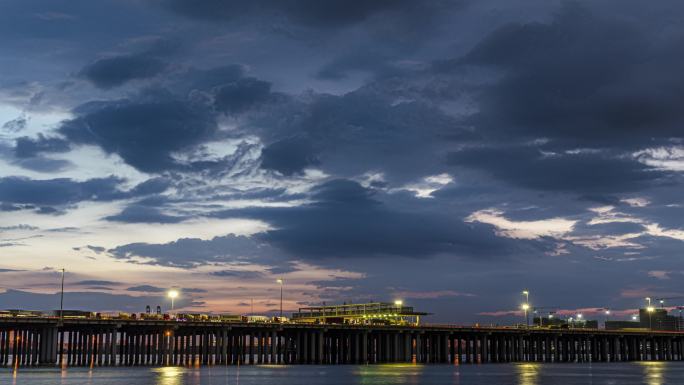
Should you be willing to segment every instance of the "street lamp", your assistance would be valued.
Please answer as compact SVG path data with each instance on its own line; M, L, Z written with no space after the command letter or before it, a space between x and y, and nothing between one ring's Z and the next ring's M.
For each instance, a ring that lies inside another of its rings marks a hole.
M280 314L279 319L280 317L280 322L282 322L283 312L283 286L284 282L282 278L278 278L280 279L277 279L277 283L280 284Z
M524 310L524 312L526 321L526 325L529 329L529 322L528 311L530 307L529 308L529 304L525 303L520 307Z
M523 311L524 309L525 314L526 324L529 329L529 322L528 311L530 307L529 302L529 291L527 290L523 290L522 293L525 297L525 302L522 306Z
M611 312L609 309L605 309L605 315L604 328L607 328L607 323L609 319Z
M171 309L173 312L174 308L174 301L179 295L179 294L178 290L172 289L168 291L167 295L171 300Z
M653 330L652 329L652 314L655 310L656 309L652 306L650 306L650 302L649 300L649 305L646 310L647 310L649 317L649 329Z
M62 274L61 275L61 282L60 303L60 316L59 320L60 324L62 324L64 319L63 314L64 294L64 286L65 270L63 267L61 270Z

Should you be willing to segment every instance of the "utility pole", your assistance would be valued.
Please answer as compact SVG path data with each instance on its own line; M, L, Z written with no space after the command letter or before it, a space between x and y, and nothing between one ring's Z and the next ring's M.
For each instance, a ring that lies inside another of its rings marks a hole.
M529 328L530 325L529 320L529 316L528 312L530 308L529 301L529 290L525 289L522 293L525 297L525 302L522 306L523 311L524 309L526 323L526 327Z
M283 286L284 282L282 278L280 279L277 280L277 281L280 285L280 312L279 319L280 317L280 322L282 322L283 312Z
M63 313L64 293L64 286L65 270L66 269L62 268L61 285L60 304L60 324L64 323L63 322Z

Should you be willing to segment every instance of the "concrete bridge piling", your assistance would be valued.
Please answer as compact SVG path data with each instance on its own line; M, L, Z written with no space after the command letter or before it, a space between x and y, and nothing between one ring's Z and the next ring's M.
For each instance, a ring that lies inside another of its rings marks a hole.
M194 322L134 320L73 320L0 318L0 366L15 367L48 366L75 367L124 366L172 366L330 364L424 363L429 364L475 364L521 362L569 363L576 362L684 361L684 333L669 332L631 331L523 329L422 326L307 325L303 324Z

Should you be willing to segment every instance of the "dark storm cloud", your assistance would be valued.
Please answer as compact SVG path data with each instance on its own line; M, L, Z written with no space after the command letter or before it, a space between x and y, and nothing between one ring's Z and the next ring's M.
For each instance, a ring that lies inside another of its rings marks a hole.
M234 270L222 270L216 271L210 274L219 277L233 278L240 279L254 279L263 277L263 273L256 271Z
M126 289L127 291L142 292L149 292L158 293L166 291L166 289L149 285L138 285L140 286L136 286L130 287Z
M273 251L268 245L246 236L231 235L216 237L209 240L204 240L193 238L186 238L164 244L135 243L119 246L108 251L112 257L133 262L138 258L152 259L143 263L187 268L214 263L234 262L258 257L261 260L266 260L273 255Z
M70 147L68 142L61 138L53 137L47 137L41 134L39 134L36 138L26 137L27 136L16 139L14 151L16 157L21 158L27 158L34 157L42 153L62 153L70 151Z
M243 216L263 220L276 228L257 235L259 239L284 250L294 256L316 260L339 257L366 258L389 256L421 258L444 253L469 257L490 257L496 255L511 255L525 248L541 248L545 246L530 244L516 244L495 236L492 228L486 225L468 224L448 213L395 208L386 206L374 197L374 192L348 180L333 180L317 187L311 197L316 203L292 208L258 208L228 211L215 214L221 217Z
M137 185L130 191L131 195L136 196L148 195L161 193L167 190L172 184L171 180L166 178L159 177L149 179Z
M264 148L261 155L261 168L277 171L284 175L289 176L299 172L308 167L314 166L319 164L315 151L312 145L308 140L301 138L290 138L275 142Z
M451 164L483 170L500 180L524 187L543 190L594 193L607 193L632 191L646 188L667 176L666 172L656 170L626 156L619 156L607 150L596 152L562 153L544 153L542 149L532 146L507 146L505 147L479 147L469 148L450 154L448 160Z
M157 75L165 69L167 64L158 58L150 56L146 54L129 55L119 56L97 60L83 68L80 74L82 76L94 84L97 88L107 89L122 85L127 82L132 80L149 78Z
M198 144L211 137L216 132L216 124L212 115L203 110L201 106L160 95L156 96L148 95L148 100L122 100L106 102L94 102L83 105L76 110L77 117L62 124L58 132L74 144L92 144L100 146L105 152L118 154L129 164L142 171L153 172L179 167L178 163L170 156L172 152L184 150Z
M327 63L317 72L316 77L327 80L342 80L348 77L351 72L358 71L368 71L378 76L387 77L401 74L401 71L390 64L391 60L396 56L389 53L382 53L378 52L378 47L373 46L363 49L357 49L352 52L345 55L341 55Z
M171 88L179 94L188 93L194 90L211 90L222 85L235 84L245 77L245 67L237 64L229 64L206 69L190 68L176 78L174 78L169 86Z
M74 203L85 200L110 200L114 194L120 191L116 188L122 180L114 177L92 179L82 182L78 182L64 178L45 180L35 180L19 177L0 178L0 201L8 203L47 205L61 205Z
M89 81L97 87L105 90L120 86L131 81L153 78L162 73L169 65L168 61L172 55L178 53L181 45L180 40L157 37L148 37L133 40L124 45L126 49L133 49L133 52L107 56L100 58L81 69L78 75Z
M285 97L271 92L269 82L250 77L244 77L243 67L236 65L229 65L205 70L191 69L178 73L166 80L168 87L145 89L125 99L87 102L71 111L75 117L61 123L52 136L21 137L16 142L14 154L23 163L40 160L57 162L57 160L43 159L37 156L44 154L68 151L78 145L97 145L107 153L119 155L126 163L144 172L160 172L172 170L184 172L215 170L229 167L230 157L221 160L185 162L175 159L173 155L184 155L196 150L206 142L220 138L217 127L217 119L223 115L237 115L257 106L270 103Z
M53 159L40 156L17 159L11 163L28 170L45 173L51 173L63 171L68 169L74 167L73 163L67 160L59 159Z
M219 87L216 92L215 99L215 106L217 110L232 113L238 113L246 110L252 106L259 103L265 102L271 97L271 84L265 81L253 78L244 78Z
M80 182L65 178L35 180L22 177L8 177L0 178L0 201L4 204L30 205L43 206L42 209L49 211L56 209L46 206L57 206L73 204L83 201L109 201L137 197L148 193L146 188L136 189L141 185L128 191L122 190L119 186L124 180L111 176L106 178L95 178ZM161 191L157 189L153 191Z
M289 101L265 110L266 114L255 119L246 129L257 132L267 144L262 153L262 166L291 176L305 168L313 165L340 176L353 176L376 169L385 172L389 178L406 181L415 178L444 172L445 166L440 158L443 151L451 146L450 140L472 139L473 134L462 128L458 121L432 106L418 102L399 102L370 88L364 88L341 96L327 95L313 95L309 101Z
M276 229L248 237L230 235L209 240L183 239L165 244L138 243L119 246L108 251L113 257L135 263L155 264L188 268L206 264L245 261L270 265L278 272L289 272L287 255L320 262L340 257L364 258L398 256L416 258L423 258L441 254L477 258L506 257L524 252L546 252L552 247L544 242L517 242L497 237L490 226L481 224L466 224L457 216L442 212L421 209L415 197L411 199L411 207L400 209L390 207L377 199L373 190L364 188L355 182L344 180L335 180L316 187L310 198L316 203L290 208L259 208L230 210L212 214L218 217L246 217L266 221ZM242 271L227 270L216 274L232 275L245 273Z
M29 170L46 173L52 173L62 171L74 167L73 163L67 160L50 158L43 155L50 153L64 153L70 151L69 143L58 137L49 137L39 134L35 138L27 137L20 137L15 140L14 146L0 142L0 158L16 166Z
M557 138L574 143L607 146L643 145L645 139L658 138L681 137L684 113L680 107L684 102L683 83L678 73L684 64L684 55L681 49L682 34L675 31L670 35L652 31L640 24L600 15L575 3L566 3L551 23L512 24L501 28L484 39L465 57L445 66L464 64L487 67L502 71L502 79L485 88L479 98L479 112L471 119L471 123L482 129L504 136L521 136Z
M110 216L105 217L104 219L112 222L135 223L179 223L190 218L166 214L160 209L146 205L132 204L123 209L120 213Z
M385 11L412 9L413 1L409 0L376 0L372 1L356 0L330 0L323 2L315 0L259 0L247 2L230 0L226 1L218 0L210 0L199 3L187 0L163 0L164 5L181 14L197 18L213 20L232 20L249 15L269 16L281 14L307 25L325 27L346 25L362 21L372 15Z
M127 205L120 213L103 218L106 220L115 222L132 223L178 223L191 218L189 215L177 215L166 212L170 210L169 204L171 200L162 195L153 195L164 191L169 185L169 181L162 178L156 178L158 181L152 180L142 183L135 188L131 190L131 195L143 196L143 198Z

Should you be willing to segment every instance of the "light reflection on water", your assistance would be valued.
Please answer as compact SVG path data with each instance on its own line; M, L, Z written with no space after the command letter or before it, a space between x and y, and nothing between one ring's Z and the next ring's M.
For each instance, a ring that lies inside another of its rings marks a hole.
M355 373L359 379L358 383L362 385L372 385L389 383L396 384L415 385L420 384L420 380L423 371L426 367L424 365L410 364L386 364L384 365L373 365L359 366Z
M544 364L534 363L483 365L438 365L398 364L355 366L255 366L228 367L218 366L206 368L182 367L134 368L54 369L21 369L17 371L0 369L0 385L52 385L56 384L67 385L227 385L536 385L578 385L582 384L603 385L655 385L684 384L684 363L668 362L646 362L642 363L606 364Z
M516 373L519 380L520 385L538 385L539 372L541 364L535 363L524 363L516 365L517 372Z
M663 385L663 375L666 368L666 362L641 362L637 364L643 368L643 370L645 383L649 385Z
M156 372L157 376L155 384L158 385L182 385L183 381L184 369L179 367L163 367L161 368L153 369L154 372Z

